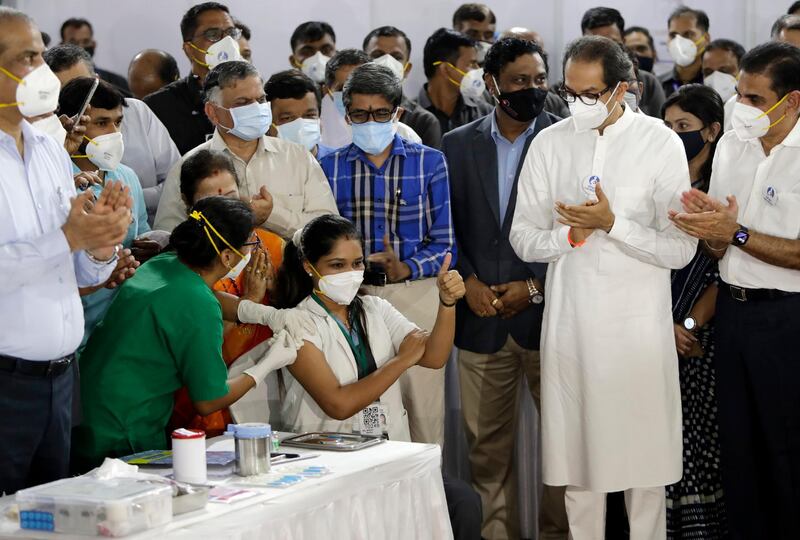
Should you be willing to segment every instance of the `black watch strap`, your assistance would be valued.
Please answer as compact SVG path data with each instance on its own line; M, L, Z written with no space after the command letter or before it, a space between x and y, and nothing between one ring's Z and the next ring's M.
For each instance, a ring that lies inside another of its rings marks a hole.
M749 230L747 227L740 225L738 230L735 232L731 242L732 245L741 247L745 245L749 239Z

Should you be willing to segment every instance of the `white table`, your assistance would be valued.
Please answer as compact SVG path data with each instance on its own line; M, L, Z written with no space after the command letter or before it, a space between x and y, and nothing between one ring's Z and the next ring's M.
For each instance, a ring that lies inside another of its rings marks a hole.
M390 441L355 453L323 452L316 458L287 465L325 465L333 471L332 475L304 481L287 489L258 489L259 495L231 504L208 504L204 510L178 516L168 525L128 537L135 540L159 538L233 540L326 540L331 539L398 540L415 539L448 540L453 538L445 498L440 468L441 454L438 446ZM16 525L3 517L0 521L0 538L23 539L76 540L87 538L67 535L20 530ZM305 452L286 448L292 452Z

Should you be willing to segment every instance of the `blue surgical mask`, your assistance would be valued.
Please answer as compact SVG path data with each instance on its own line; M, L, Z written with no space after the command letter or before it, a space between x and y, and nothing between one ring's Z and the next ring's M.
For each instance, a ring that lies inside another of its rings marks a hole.
M272 122L272 118L271 107L269 103L260 103L257 102L238 107L227 109L231 114L234 124L232 128L229 128L220 124L220 126L231 134L243 140L250 141L257 139L263 136L267 131Z
M319 142L321 137L320 124L320 119L313 119L297 118L297 119L277 127L278 134L280 138L302 145L309 151L313 150Z
M381 154L392 141L397 131L397 123L393 120L382 123L371 121L360 124L351 124L353 143L367 154L374 155Z
M343 118L346 116L346 109L343 102L343 91L337 91L332 93L332 99L337 110Z

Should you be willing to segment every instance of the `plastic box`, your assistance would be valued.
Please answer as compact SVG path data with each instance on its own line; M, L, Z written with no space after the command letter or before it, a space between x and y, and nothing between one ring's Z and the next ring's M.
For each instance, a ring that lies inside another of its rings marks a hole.
M20 518L20 528L25 529L94 536L119 537L156 527L170 522L172 518L172 488L168 485L163 485L130 478L116 478L104 480L84 476L62 480L20 491L16 495Z

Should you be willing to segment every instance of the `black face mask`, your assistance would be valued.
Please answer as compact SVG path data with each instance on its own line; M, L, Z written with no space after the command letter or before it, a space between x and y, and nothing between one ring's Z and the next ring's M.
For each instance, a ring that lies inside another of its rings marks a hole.
M542 112L547 95L547 91L539 88L532 87L509 93L502 93L496 98L499 107L509 116L513 119L522 122L529 122L535 119Z
M639 69L645 71L652 72L654 64L654 59L650 57L646 57L637 55L636 57L638 62Z
M677 133L681 139L685 148L687 159L689 162L698 155L702 151L706 144L701 134L701 130L696 130L696 131Z

